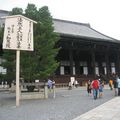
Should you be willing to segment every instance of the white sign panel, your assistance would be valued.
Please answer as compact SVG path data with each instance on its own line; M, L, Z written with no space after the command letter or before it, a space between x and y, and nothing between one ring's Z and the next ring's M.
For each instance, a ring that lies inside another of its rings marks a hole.
M3 49L9 49L18 50L22 50L33 51L33 22L29 19L25 19L27 18L20 15L13 17L7 17L5 20L5 29L4 34L3 45Z

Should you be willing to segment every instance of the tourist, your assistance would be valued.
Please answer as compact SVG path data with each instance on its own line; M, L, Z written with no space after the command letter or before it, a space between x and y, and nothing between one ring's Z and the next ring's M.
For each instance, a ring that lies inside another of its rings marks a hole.
M102 98L103 94L103 92L104 84L102 80L100 80L99 83L99 98Z
M71 81L69 81L68 88L70 90L72 90L72 87L73 85Z
M118 93L117 92L118 85L117 78L113 80L113 84L115 96L117 96Z
M48 87L51 91L52 87L52 83L53 84L52 80L48 79Z
M110 78L109 83L110 90L113 90L113 80L111 79Z
M87 83L87 90L89 96L91 93L91 82L90 79Z
M118 96L120 96L120 75L117 80L118 86Z
M93 91L93 96L95 100L97 99L99 87L99 81L96 79L94 79L91 84Z
M78 85L78 81L76 79L74 82L74 85L77 89Z

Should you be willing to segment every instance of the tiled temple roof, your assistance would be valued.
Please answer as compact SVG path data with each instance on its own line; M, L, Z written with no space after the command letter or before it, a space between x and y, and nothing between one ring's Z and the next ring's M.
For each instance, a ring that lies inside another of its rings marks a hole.
M53 20L55 31L56 32L61 34L61 35L76 36L74 37L88 38L92 40L92 39L105 41L114 42L119 42L119 40L117 40L108 36L105 35L97 31L92 28L91 28L90 24L79 23L70 21L55 19Z

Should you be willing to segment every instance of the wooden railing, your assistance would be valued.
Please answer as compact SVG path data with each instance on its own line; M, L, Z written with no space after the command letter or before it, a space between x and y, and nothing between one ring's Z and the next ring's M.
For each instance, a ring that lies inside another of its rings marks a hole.
M68 87L68 83L56 83L55 86L57 88L64 87Z

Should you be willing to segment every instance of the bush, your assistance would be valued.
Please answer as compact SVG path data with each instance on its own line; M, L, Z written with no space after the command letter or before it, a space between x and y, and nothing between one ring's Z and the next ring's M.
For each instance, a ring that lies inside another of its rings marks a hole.
M33 85L25 87L27 88L28 92L34 92L35 86Z

